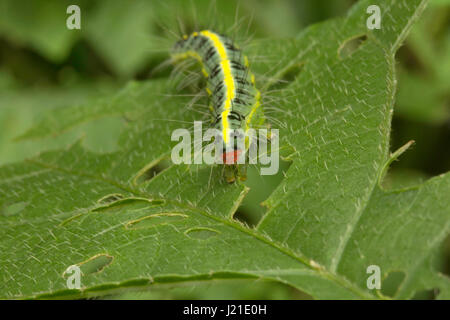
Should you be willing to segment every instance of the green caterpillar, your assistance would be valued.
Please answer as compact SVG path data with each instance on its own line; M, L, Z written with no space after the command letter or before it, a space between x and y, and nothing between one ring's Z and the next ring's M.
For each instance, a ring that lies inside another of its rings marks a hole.
M260 127L264 122L260 99L261 95L255 86L255 78L249 69L248 59L234 43L229 38L208 30L194 32L190 35L186 35L174 45L172 52L172 58L174 62L189 58L193 58L199 61L202 66L202 72L207 80L206 90L210 98L210 107L213 118L214 128L220 130L223 144L223 161L225 165L225 175L228 182L234 182L237 175L242 180L246 180L246 166L240 167L236 162L240 153L248 150L251 141L247 135L248 129ZM234 143L233 131L239 129L245 133L245 150L240 150ZM226 149L234 151L225 153Z

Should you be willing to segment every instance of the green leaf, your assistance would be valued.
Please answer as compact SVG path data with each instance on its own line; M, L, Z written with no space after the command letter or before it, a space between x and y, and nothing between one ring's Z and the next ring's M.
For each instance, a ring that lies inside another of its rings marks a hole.
M0 100L0 125L2 132L0 139L0 164L19 161L43 151L59 149L84 136L83 145L91 150L106 152L114 150L120 133L120 121L112 117L104 117L95 123L86 123L73 130L57 136L48 136L44 139L24 139L17 141L17 137L22 135L32 127L34 118L40 115L47 115L54 112L58 113L63 111L69 105L85 103L98 95L112 92L116 87L109 83L100 82L96 84L83 85L75 84L69 87L55 89L45 88L22 90L16 89L6 90L1 93ZM98 134L99 130L114 130L115 134L108 136Z
M84 105L56 110L22 137L36 138L60 133L85 122L113 115L123 117L127 122L119 140L119 151L100 155L87 150L77 142L64 151L47 152L24 162L0 167L0 276L1 296L9 298L37 297L41 298L60 297L73 298L103 295L130 288L149 288L161 284L217 279L263 279L279 281L302 290L316 298L327 299L387 298L380 293L369 290L366 285L368 265L379 265L384 280L392 271L404 273L405 277L398 287L387 290L396 298L410 298L419 290L438 288L442 299L449 296L449 278L437 272L436 254L450 227L450 173L436 177L415 188L390 191L381 188L381 182L388 165L400 152L389 155L389 136L396 81L394 55L427 1L359 1L345 17L312 26L299 35L297 39L255 41L247 48L252 59L252 68L258 75L258 85L266 95L265 107L272 105L282 110L272 125L279 128L282 145L291 151L289 157L292 163L279 187L264 203L269 209L257 227L250 228L232 218L249 188L241 184L225 184L220 167L172 165L152 177L151 173L171 152L170 132L182 125L188 127L199 115L184 108L191 98L176 94L168 79L132 83L112 97ZM366 7L378 3L382 13L382 29L370 31L366 29ZM73 264L82 268L81 289L67 289L65 272ZM276 84L277 79L285 79L288 83ZM361 44L351 40L357 38L365 40Z

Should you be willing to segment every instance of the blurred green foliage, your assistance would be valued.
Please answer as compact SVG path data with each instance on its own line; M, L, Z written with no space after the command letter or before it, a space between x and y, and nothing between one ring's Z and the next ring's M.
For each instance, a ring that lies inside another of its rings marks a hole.
M21 160L40 151L64 147L84 135L83 146L97 152L114 151L122 124L119 119L111 118L77 128L57 137L45 139L19 141L15 139L31 127L45 110L79 104L109 94L130 79L142 79L150 77L152 70L167 57L167 50L174 37L171 33L179 34L180 30L214 26L215 21L208 21L208 10L218 10L229 25L216 27L220 29L235 25L241 30L248 30L244 37L295 37L307 25L343 14L355 1L348 0L218 1L211 7L211 1L143 1L90 1L0 0L0 165ZM393 165L385 181L386 187L397 188L415 184L432 175L450 171L450 0L433 0L421 20L414 27L404 46L398 53L398 92L393 123L392 151L412 139L416 141L415 146ZM188 287L162 288L149 293L128 293L118 298L146 299L197 298L202 299L232 297L239 299L294 299L305 298L304 294L278 283L246 281L200 284ZM281 181L283 172L273 177L261 177L251 169L249 173L251 191L237 214L238 218L251 225L255 224L265 212L260 204ZM69 4L78 4L82 11L82 30L69 30L65 27L66 9ZM450 268L450 239L446 247L447 274ZM289 163L282 163L282 169L288 169ZM105 131L112 133L108 135L98 134Z

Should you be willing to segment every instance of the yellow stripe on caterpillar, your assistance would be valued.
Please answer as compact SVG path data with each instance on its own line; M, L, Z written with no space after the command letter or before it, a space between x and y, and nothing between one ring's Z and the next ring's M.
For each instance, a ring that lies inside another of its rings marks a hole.
M224 75L224 82L227 89L224 104L224 110L222 113L222 133L225 144L227 144L229 140L229 127L228 116L231 110L232 105L232 101L235 96L235 90L234 79L232 73L230 62L227 55L224 45L220 39L216 34L206 30L199 32L204 36L211 40L215 49L218 53L220 58L220 63L222 71Z

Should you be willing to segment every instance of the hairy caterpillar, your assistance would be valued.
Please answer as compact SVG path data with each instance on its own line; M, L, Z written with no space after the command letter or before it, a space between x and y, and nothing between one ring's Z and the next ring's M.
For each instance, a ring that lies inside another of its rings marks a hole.
M249 63L247 58L233 41L225 36L209 30L204 30L188 35L184 35L182 39L176 42L173 47L171 55L174 62L190 58L198 60L202 67L202 72L207 81L206 90L210 99L210 108L213 119L213 126L220 131L223 145L223 162L225 166L225 177L228 182L233 182L238 175L242 181L246 179L246 167L237 164L237 159L239 155L247 150L251 142L249 137L245 135L245 150L241 150L234 142L236 132L244 132L246 135L249 129L261 126L264 122L264 118L260 102L261 94L255 86L255 78L249 69Z

